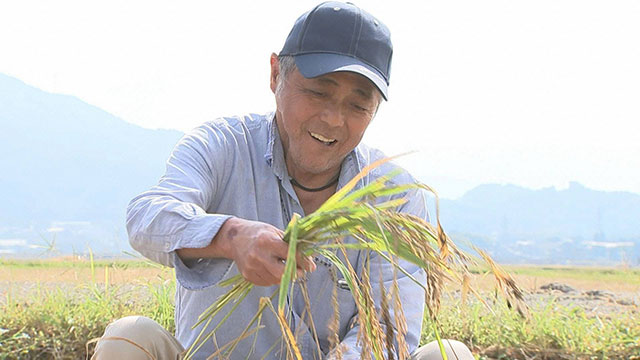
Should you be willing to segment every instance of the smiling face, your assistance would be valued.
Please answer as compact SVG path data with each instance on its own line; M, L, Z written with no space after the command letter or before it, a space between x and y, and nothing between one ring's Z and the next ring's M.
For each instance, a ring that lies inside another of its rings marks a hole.
M271 88L276 96L276 121L284 149L286 162L289 175L308 186L318 186L323 185L338 173L343 160L359 143L375 113L381 97L375 85L361 75L350 72L336 72L309 79L303 77L297 69L289 72L278 90L279 69L277 57L272 54L271 65Z

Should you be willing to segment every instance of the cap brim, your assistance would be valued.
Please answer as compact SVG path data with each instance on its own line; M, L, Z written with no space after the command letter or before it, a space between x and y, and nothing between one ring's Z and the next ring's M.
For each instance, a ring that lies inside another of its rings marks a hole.
M305 78L312 78L334 72L343 71L354 72L364 76L374 83L382 95L385 100L387 100L387 92L388 86L386 80L377 70L353 57L338 54L326 53L311 53L309 54L303 54L294 56L297 68Z

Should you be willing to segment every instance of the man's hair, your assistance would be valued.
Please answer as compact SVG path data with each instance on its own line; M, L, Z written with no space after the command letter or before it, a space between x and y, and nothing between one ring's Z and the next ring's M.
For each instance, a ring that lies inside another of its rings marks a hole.
M296 66L294 57L289 55L278 56L279 68L279 74L276 89L276 93L280 92L285 81L289 74L295 70Z

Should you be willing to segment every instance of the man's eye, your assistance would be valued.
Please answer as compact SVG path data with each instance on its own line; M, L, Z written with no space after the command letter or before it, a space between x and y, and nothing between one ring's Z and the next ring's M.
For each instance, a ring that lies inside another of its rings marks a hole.
M361 112L367 112L368 110L368 109L359 105L354 103L353 105L352 103L353 108L358 111Z
M313 95L319 97L324 97L325 95L325 93L318 91L310 89L307 89L308 92Z

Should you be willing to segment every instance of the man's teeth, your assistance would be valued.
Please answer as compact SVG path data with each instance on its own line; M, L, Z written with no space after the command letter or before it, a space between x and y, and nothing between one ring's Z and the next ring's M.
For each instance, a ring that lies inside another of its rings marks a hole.
M325 137L321 135L316 133L310 132L311 136L318 140L327 144L330 144L336 141L336 139L330 139Z

